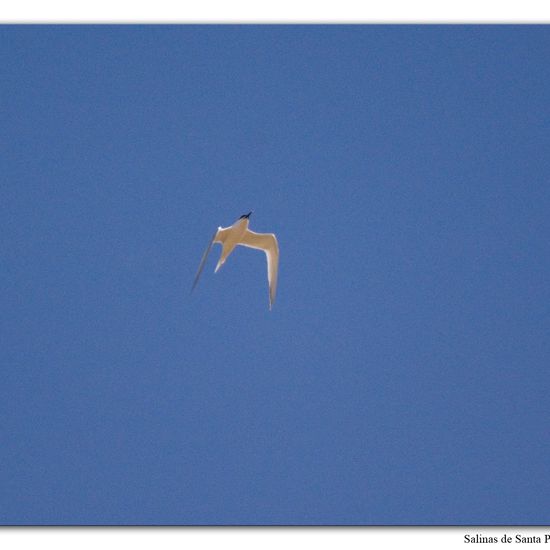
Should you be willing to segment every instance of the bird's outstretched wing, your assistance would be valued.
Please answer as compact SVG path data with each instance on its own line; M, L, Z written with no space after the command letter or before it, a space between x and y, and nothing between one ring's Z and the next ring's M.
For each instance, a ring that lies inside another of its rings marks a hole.
M270 304L270 310L275 300L277 285L279 255L279 249L277 240L275 234L264 234L256 233L247 229L239 243L241 245L256 249L262 250L266 253Z
M200 262L193 284L191 291L193 291L197 284L207 259L209 253L212 246L215 242L223 243L226 237L227 229L219 227L214 234L203 255Z

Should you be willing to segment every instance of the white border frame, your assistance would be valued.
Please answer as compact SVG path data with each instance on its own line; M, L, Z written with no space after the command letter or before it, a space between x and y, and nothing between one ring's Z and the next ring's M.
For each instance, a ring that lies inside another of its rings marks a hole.
M0 11L0 22L9 23L533 23L550 22L550 2L546 0L415 0L388 0L384 1L352 0L206 0L191 2L180 0L157 0L150 2L123 0L98 0L94 1L62 0L20 0L1 6Z

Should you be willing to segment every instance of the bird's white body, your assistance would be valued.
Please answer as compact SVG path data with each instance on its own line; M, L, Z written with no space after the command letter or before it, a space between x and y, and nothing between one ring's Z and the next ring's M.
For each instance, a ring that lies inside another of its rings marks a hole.
M223 264L224 264L228 257L234 249L240 242L248 229L249 221L247 218L242 218L230 227L226 228L219 227L213 242L216 243L222 244L222 253L215 269L216 273Z
M214 271L217 272L225 262L236 246L240 245L256 249L262 250L266 253L269 289L269 304L270 310L274 302L277 285L279 250L277 240L275 234L262 234L253 232L248 229L249 223L249 214L242 217L231 226L226 228L220 227L217 230L203 255L194 281L193 288L194 289L198 281L212 244L217 243L222 244L222 250L220 258Z

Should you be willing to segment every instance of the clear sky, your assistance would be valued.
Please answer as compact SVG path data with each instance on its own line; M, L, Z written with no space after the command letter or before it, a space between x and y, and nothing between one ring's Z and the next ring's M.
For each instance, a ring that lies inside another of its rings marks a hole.
M15 524L546 524L550 523L550 27L523 26L186 26L26 27L0 27L0 142L1 148L0 243L0 523ZM201 255L217 225L228 226L251 209L251 230L276 233L281 251L278 296L270 313L264 253L239 247L215 276L219 245L214 248L195 293L189 292Z

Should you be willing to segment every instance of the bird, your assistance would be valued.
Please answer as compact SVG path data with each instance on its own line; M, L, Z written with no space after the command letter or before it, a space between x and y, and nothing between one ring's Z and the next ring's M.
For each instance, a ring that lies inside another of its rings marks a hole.
M196 274L191 291L195 289L207 259L209 253L213 244L218 243L222 245L221 255L214 272L217 273L237 245L265 251L267 262L267 271L269 290L269 308L271 311L275 298L277 286L279 255L279 250L277 238L274 233L257 233L249 229L249 219L253 211L251 211L246 214L241 215L237 221L228 228L218 227L214 234L203 255Z

